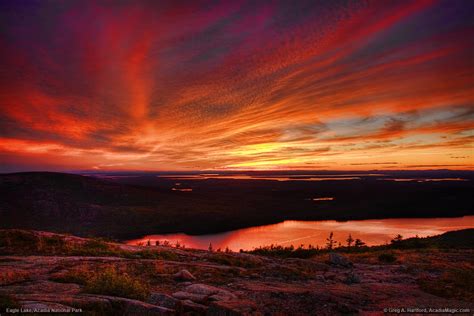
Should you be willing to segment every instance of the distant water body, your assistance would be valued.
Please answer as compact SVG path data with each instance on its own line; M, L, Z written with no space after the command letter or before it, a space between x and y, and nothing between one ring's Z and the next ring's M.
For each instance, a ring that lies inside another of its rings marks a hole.
M176 180L197 180L220 179L247 180L259 180L282 181L336 181L359 180L363 178L375 178L379 180L402 182L427 182L432 181L436 182L443 181L468 181L468 179L458 178L422 178L418 177L396 178L392 178L386 174L374 173L339 174L299 174L277 175L268 174L266 175L251 175L242 173L240 174L190 174L185 175L181 174L171 175L158 175L156 178Z
M455 218L411 218L364 220L340 222L331 220L327 221L286 221L277 224L260 226L242 229L216 234L193 236L182 234L149 235L142 238L129 241L128 244L146 244L149 240L153 246L157 240L161 243L166 241L173 245L178 243L189 248L207 249L211 242L214 249L223 249L227 247L234 251L243 250L251 250L257 247L269 245L296 246L303 245L324 246L327 236L333 231L335 241L344 243L350 233L354 239L359 238L368 245L378 245L387 243L399 233L405 238L418 236L423 237L437 235L449 231L470 228L474 228L474 215Z

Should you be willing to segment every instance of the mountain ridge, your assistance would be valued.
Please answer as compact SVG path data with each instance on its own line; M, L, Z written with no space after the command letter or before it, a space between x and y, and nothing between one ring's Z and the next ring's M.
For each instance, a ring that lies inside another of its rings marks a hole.
M365 179L358 181L278 181L221 179L199 180L179 180L183 187L192 188L192 192L171 191L177 181L172 179L160 179L154 176L142 176L131 179L102 179L82 175L48 172L0 174L0 212L2 219L0 228L25 228L77 234L83 236L99 236L122 239L132 238L148 234L182 232L192 234L205 234L280 222L286 220L347 220L404 217L453 217L473 214L471 193L474 188L472 180L453 183L403 183ZM309 199L316 194L336 197L335 201L316 203Z

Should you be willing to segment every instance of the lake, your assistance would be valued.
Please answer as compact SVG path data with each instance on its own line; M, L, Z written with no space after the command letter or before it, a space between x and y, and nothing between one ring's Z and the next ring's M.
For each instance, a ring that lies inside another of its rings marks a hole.
M303 245L324 246L328 235L333 231L335 240L344 244L350 233L354 239L359 238L368 245L378 245L387 243L399 233L405 238L418 236L423 237L435 235L449 231L470 228L474 228L474 215L454 218L412 218L364 220L340 222L331 220L325 221L286 221L276 224L253 227L215 234L194 236L182 234L149 235L142 238L128 241L127 243L132 245L145 244L149 241L154 245L156 240L162 243L166 241L174 245L178 242L188 248L207 249L211 242L214 249L223 249L227 247L233 251L246 250L251 250L257 247L269 245L296 246Z

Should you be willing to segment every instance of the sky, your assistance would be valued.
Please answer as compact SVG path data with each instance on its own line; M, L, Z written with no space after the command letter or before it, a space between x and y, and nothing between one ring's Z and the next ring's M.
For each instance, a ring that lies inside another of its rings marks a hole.
M311 169L315 170L474 169L474 0L425 1L196 1L66 1L0 0L0 172L39 170L237 170Z

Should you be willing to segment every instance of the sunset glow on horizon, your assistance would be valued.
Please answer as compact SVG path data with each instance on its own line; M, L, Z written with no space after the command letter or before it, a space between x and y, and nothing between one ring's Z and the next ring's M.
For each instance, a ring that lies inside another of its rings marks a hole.
M0 172L36 170L316 170L473 169L474 107L474 1L258 1L0 1L1 46L0 99Z

